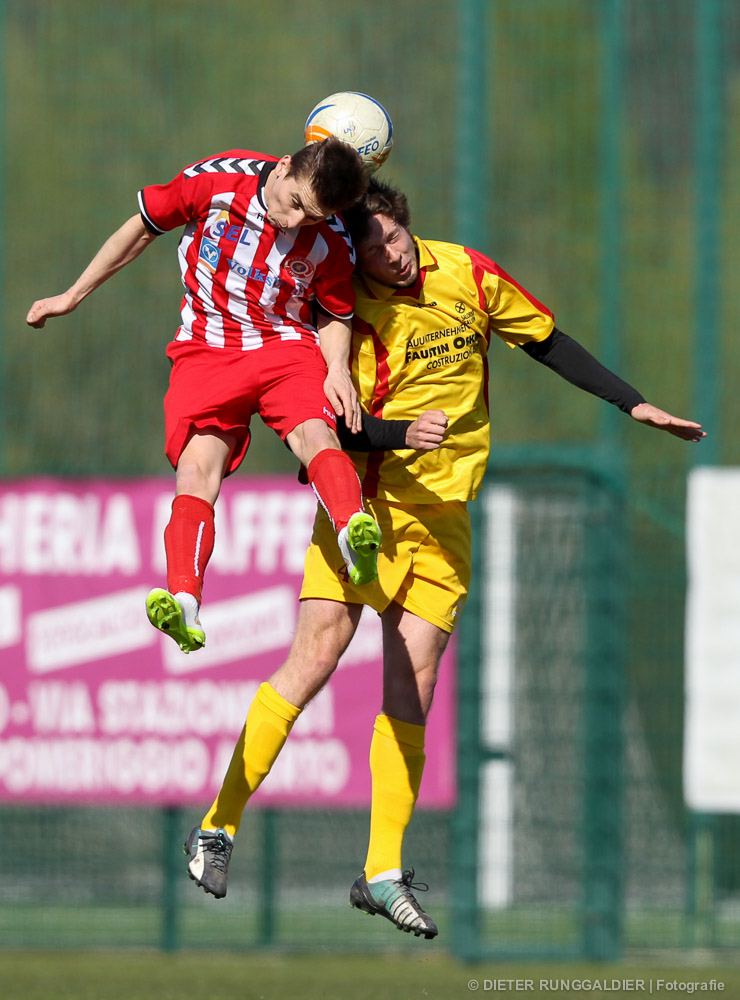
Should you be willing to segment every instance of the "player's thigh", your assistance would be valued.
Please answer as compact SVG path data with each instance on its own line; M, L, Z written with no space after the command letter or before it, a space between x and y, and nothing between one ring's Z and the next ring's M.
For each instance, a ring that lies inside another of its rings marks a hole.
M303 580L300 596L302 601L309 599L321 599L353 605L368 605L379 613L386 607L393 594L386 593L384 587L395 564L388 561L382 548L379 558L379 580L363 586L357 586L351 582L344 559L337 543L336 533L327 513L322 507L318 507L311 542L306 553ZM384 540L393 538L388 523L380 521ZM380 519L382 513L373 508L369 511Z
M321 689L336 668L340 658L347 648L358 626L363 606L322 599L308 599L301 601L294 641L286 661L270 679L270 684L291 704L301 707Z
M177 468L185 448L195 433L216 430L233 436L234 442L229 457L226 472L233 472L244 458L250 441L249 427L252 414L257 413L260 378L258 357L261 352L223 351L198 341L172 341L166 352L173 365L168 389L164 402L165 428L165 451L173 467Z
M336 432L337 418L326 398L323 386L326 378L326 366L320 351L316 345L302 341L282 344L266 348L261 359L261 392L258 411L265 424L275 430L305 465L305 427L302 431L300 426L309 421L324 425L325 431L318 427L317 434ZM335 447L340 447L334 435Z
M470 582L471 551L470 520L466 505L460 502L447 502L439 504L421 504L406 506L406 514L414 520L409 522L407 533L415 533L419 541L413 552L412 563L393 599L406 610L448 632L453 632L466 598Z

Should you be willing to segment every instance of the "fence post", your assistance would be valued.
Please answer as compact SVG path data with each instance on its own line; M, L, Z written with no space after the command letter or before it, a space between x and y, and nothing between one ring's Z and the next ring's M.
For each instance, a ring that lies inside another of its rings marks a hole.
M462 615L457 653L457 707L457 755L458 797L453 819L452 874L452 951L458 958L470 960L478 956L480 934L478 896L479 850L479 813L481 770L481 727L480 723L481 677L482 589L482 554L485 550L483 500L480 496L470 507L472 539L472 568L470 592Z
M459 44L458 101L455 188L456 241L483 251L487 242L488 202L491 185L490 174L490 144L493 131L488 112L488 89L489 67L493 58L488 29L494 5L485 0L460 0L458 8Z
M622 306L624 295L624 283L622 274L624 213L624 184L622 164L623 148L622 121L624 49L623 38L624 0L606 0L601 9L603 46L602 75L603 95L601 121L601 223L602 239L601 282L601 312L599 326L598 355L603 364L616 372L621 368L621 342L623 337ZM620 415L614 406L602 406L599 411L601 437L603 441L615 441L620 432L621 422Z
M180 946L180 928L178 898L178 880L183 874L179 862L178 839L182 834L182 809L168 805L161 810L162 847L161 858L162 868L161 947L163 951L170 952L178 950Z
M583 950L588 959L614 960L620 957L622 945L624 748L625 670L624 639L625 547L626 535L621 491L616 492L614 484L591 480L591 489L598 498L596 504L588 497L584 543L586 563L587 596L583 718L583 768L584 790L583 813Z
M267 808L261 811L261 858L260 881L258 941L261 946L268 946L274 943L275 932L276 888L278 877L277 869L278 859L277 841L279 820L277 810Z
M693 411L710 433L693 455L695 465L715 465L720 463L722 440L720 396L720 310L721 270L718 264L720 249L720 227L723 87L722 82L722 21L718 0L704 0L695 7L696 22L694 26L696 74L696 101L694 111L694 148L696 187L695 223L694 350L693 355L694 385ZM688 815L688 824L692 882L689 888L690 908L690 935L693 946L708 946L713 935L716 815L704 813Z
M688 887L688 947L695 949L705 949L713 947L715 943L715 917L716 817L712 814L690 812L688 819L689 876Z

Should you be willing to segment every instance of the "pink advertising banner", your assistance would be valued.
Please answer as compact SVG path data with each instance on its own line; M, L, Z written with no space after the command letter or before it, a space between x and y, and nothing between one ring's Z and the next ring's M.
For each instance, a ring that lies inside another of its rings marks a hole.
M203 650L187 655L146 621L144 598L152 586L165 586L163 535L172 500L173 480L74 481L42 479L6 482L0 488L0 800L54 803L209 804L218 789L255 690L285 658L294 633L305 552L316 508L312 491L287 477L236 479L226 481L217 505L216 547L206 575L202 618L208 641ZM263 806L366 807L370 794L368 754L373 721L381 705L381 637L378 616L366 608L357 634L331 681L303 712L274 768L253 801ZM443 809L454 802L454 666L452 649L447 649L427 734L427 764L419 805Z

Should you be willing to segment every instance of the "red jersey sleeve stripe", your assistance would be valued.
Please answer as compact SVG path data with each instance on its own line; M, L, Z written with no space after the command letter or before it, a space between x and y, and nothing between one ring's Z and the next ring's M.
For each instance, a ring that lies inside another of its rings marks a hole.
M485 309L485 302L482 291L482 276L486 273L499 277L514 287L541 313L554 319L554 314L493 261L489 258L477 251L466 247L465 251L471 259L475 281L478 288L481 304Z

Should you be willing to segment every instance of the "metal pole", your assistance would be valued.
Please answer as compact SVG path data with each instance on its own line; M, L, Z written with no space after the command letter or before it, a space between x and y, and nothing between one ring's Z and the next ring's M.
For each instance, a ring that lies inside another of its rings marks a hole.
M182 874L181 854L178 848L178 839L181 833L182 819L182 812L179 808L170 806L162 809L162 851L161 855L162 873L161 949L166 952L173 952L180 948L180 927L178 901L178 881Z
M274 944L276 931L276 894L279 877L278 869L279 857L278 859L279 814L277 810L266 808L261 811L261 869L259 885L259 913L258 942L260 946L269 946Z
M602 9L602 88L601 211L602 253L601 296L602 307L598 345L598 356L607 367L618 373L621 361L622 314L621 305L623 294L622 258L623 202L622 139L621 131L623 92L623 0L606 0ZM602 438L613 443L622 425L620 415L614 406L603 406L599 409Z
M460 0L459 9L460 54L459 53L457 171L455 179L456 242L477 249L485 249L488 214L488 186L490 179L489 137L492 131L488 115L487 84L491 55L488 39L489 0Z
M462 619L458 649L458 801L453 820L454 837L453 856L454 878L452 948L458 959L475 958L479 950L478 872L478 828L481 770L480 692L482 610L481 605L482 570L481 563L483 517L480 498L471 508L473 566L470 592ZM486 240L489 169L489 135L491 131L487 111L487 70L491 57L488 41L488 0L460 0L459 8L458 147L455 199L457 241L472 248L485 249Z
M692 454L695 465L716 465L720 460L722 439L719 397L720 348L719 304L720 300L719 241L722 83L721 78L722 51L721 46L720 13L718 0L704 0L696 5L695 52L697 85L694 122L696 203L695 231L696 247L694 337L694 395L693 410L709 435ZM713 935L715 872L715 839L716 817L710 814L692 814L689 818L690 856L692 860L693 883L690 894L691 941L694 946L709 946Z
M480 957L480 915L478 903L479 843L479 819L483 755L481 725L481 661L483 617L483 552L486 546L482 495L470 507L472 542L472 559L470 591L461 621L457 649L457 804L453 818L452 862L453 866L452 927L452 951L460 960L472 960Z
M583 714L583 904L583 947L585 956L594 960L618 960L622 946L623 877L624 720L625 702L625 534L623 493L608 480L598 478L585 496L588 508L584 537L587 595L587 608Z
M709 432L708 436L694 452L696 464L713 465L719 460L721 440L719 401L719 223L721 118L721 80L720 22L718 0L703 0L695 6L697 21L695 26L697 95L694 124L696 193L695 218L696 258L695 285L694 348L695 396L693 410Z

